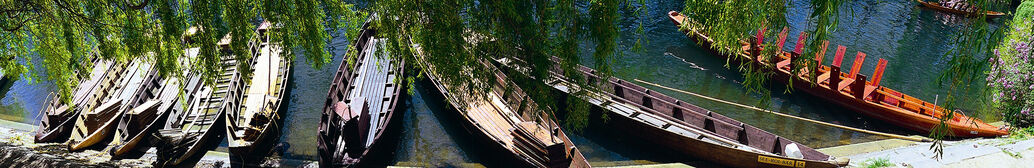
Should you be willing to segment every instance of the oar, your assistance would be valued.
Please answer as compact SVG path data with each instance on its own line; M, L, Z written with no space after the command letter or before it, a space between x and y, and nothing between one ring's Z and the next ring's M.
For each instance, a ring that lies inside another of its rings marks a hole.
M785 114L750 106L736 103L728 101L710 97L687 91L672 88L653 83L648 82L638 79L634 79L635 81L646 84L686 94L695 96L713 101L732 105L754 110L765 112L779 116L800 120L814 123L848 130L870 134L905 140L921 142L931 142L934 140L924 137L912 137L894 134L880 132L845 126L811 119Z

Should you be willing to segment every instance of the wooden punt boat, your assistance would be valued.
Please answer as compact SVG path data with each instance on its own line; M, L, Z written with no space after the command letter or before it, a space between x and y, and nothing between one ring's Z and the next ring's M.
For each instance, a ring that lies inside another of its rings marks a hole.
M387 131L394 128L401 113L396 114L398 102L402 95L402 91L405 84L399 83L405 66L405 62L396 62L386 55L374 55L387 53L377 51L386 47L383 39L377 39L373 37L376 31L368 27L370 23L365 23L358 38L351 43L355 50L359 51L356 63L348 64L348 58L343 58L336 73L327 96L319 126L319 157L320 167L361 167L368 162L363 159L378 150L390 150L384 148L385 144L394 142L381 142Z
M440 74L449 72L439 72L426 61L418 61L424 68L428 78L431 82L457 111L468 131L497 150L504 151L513 157L517 163L523 163L522 167L590 167L587 161L573 143L551 118L534 117L533 114L552 115L546 109L542 109L514 83L491 63L481 59L480 63L491 72L496 81L472 81L490 86L487 93L472 92L464 86L453 86L447 85L439 80ZM426 60L422 54L418 53L418 59Z
M936 2L927 2L920 0L916 0L919 4L921 6L945 12L973 17L979 16L979 12L984 12L987 18L990 19L1000 17L1005 15L1005 13L992 11L987 11L983 10L979 11L967 11L955 9L943 6Z
M152 135L157 130L165 127L170 115L181 111L184 105L179 96L181 92L188 96L193 94L199 86L200 78L190 73L184 72L185 81L175 77L170 77L164 80L153 80L146 85L159 85L157 86L143 86L147 88L159 87L158 88L140 94L149 94L145 97L155 98L147 101L132 110L125 113L116 128L114 139L111 141L109 152L113 159L121 159L132 153L141 153L147 150L154 139ZM189 53L196 53L196 48L185 50Z
M157 148L158 165L163 167L172 166L184 166L184 161L196 159L213 145L218 143L225 130L225 117L224 113L239 109L239 101L241 90L241 75L237 70L235 56L228 54L228 47L231 36L227 35L218 43L224 53L221 58L221 65L224 70L222 74L215 79L214 84L201 84L193 97L187 100L189 105L168 128L158 131L161 143Z
M773 72L773 81L787 82L792 78L794 88L825 99L870 117L886 121L896 125L923 133L930 133L932 128L939 124L946 111L939 106L879 85L880 80L886 65L886 61L881 59L874 73L873 80L868 81L866 76L858 73L865 56L861 51L857 55L850 73L841 72L840 67L845 49L842 45L838 48L831 66L819 65L814 69L802 69L800 74L791 76L791 57L796 59L804 45L798 44L794 52L783 52L769 61L758 61L764 58L759 55L760 47L744 43L742 47L743 52L732 55L723 54L711 48L711 41L709 37L696 31L694 27L688 27L685 31L692 40L696 41L703 40L700 44L702 48L708 49L712 54L722 57L738 57L752 62L753 66L762 67L764 71ZM962 112L957 110L953 117L947 122L950 132L949 136L960 137L983 137L1008 135L1007 128L1001 128L984 123L979 119L967 116ZM668 16L677 25L688 25L683 22L690 22L684 15L671 11ZM808 63L820 63L825 52L825 47L817 53L816 60L804 60ZM786 36L785 29L777 43L776 48L781 48ZM817 76L810 75L809 71L815 71ZM811 84L812 80L818 81L816 86ZM805 39L803 33L799 39ZM828 46L828 42L824 42L823 46Z
M267 40L261 40L255 39L252 44L258 44L251 47L257 50L251 62L252 72L250 76L250 82L243 85L244 94L242 96L240 109L226 112L226 130L231 161L234 165L241 164L255 164L260 163L262 158L268 154L279 137L281 126L279 113L286 86L290 73L291 62L283 57L282 54L287 54L279 44L269 44ZM257 36L261 39L267 39L266 33L270 26L270 22L263 22L258 29Z
M633 133L654 144L696 158L703 159L727 166L737 167L839 167L848 165L849 159L838 159L798 143L733 119L632 83L613 77L603 80L595 70L579 65L577 70L591 82L589 86L598 86L597 92L579 96L575 95L611 113L609 124L628 133ZM568 94L582 92L582 87L574 84L562 76L559 68L554 68L551 74L551 79L546 84ZM513 68L510 62L521 61L505 58L496 61Z
M94 145L106 140L109 140L124 112L140 104L145 100L149 99L152 95L147 93L155 86L148 84L157 80L157 71L150 64L139 61L132 61L128 67L124 69L120 69L121 75L116 76L119 82L114 85L102 101L103 103L94 108L86 107L88 110L78 117L74 130L68 144L69 151L77 151Z
M43 117L38 125L34 139L35 143L61 142L65 142L71 134L77 119L82 110L77 107L82 107L86 104L98 101L97 97L89 96L105 90L113 85L114 80L108 80L107 76L117 72L111 69L116 65L109 61L99 61L94 61L94 65L92 71L83 79L79 83L73 93L70 104L63 104L58 96L49 97L48 102L42 110Z

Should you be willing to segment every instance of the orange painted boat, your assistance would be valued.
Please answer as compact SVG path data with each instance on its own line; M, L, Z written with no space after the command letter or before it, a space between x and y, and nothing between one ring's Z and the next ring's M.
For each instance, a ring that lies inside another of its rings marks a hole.
M811 70L815 71L817 76L812 76L808 69L801 69L799 75L791 75L791 58L797 58L804 44L799 44L795 47L795 51L787 52L780 52L779 56L767 61L760 59L759 54L763 46L743 42L741 52L734 55L724 54L712 48L712 40L706 35L696 30L694 23L684 15L671 10L668 17L684 32L693 40L713 54L722 57L739 57L745 60L750 60L753 66L762 67L764 71L773 72L773 81L788 82L792 78L792 86L796 89L822 98L870 117L886 121L899 126L924 133L930 133L933 128L940 123L940 118L944 116L946 110L939 106L879 85L882 74L886 66L886 61L881 59L878 64L871 81L867 80L867 76L858 73L866 54L859 51L849 73L840 72L840 64L843 59L845 47L839 46L832 65L820 65ZM985 137L1008 135L1007 127L1001 128L984 123L979 119L967 116L962 112L957 110L953 117L947 122L952 137ZM798 61L808 63L821 63L829 41L825 41L814 60ZM777 48L782 48L786 37L785 27L777 42ZM803 41L807 35L802 33L798 41ZM763 37L759 36L751 41L763 41ZM812 80L818 81L816 86L811 84Z
M933 9L940 11L974 17L979 15L979 12L984 12L988 19L999 17L1005 15L1005 13L999 12L982 10L978 11L965 11L951 8L943 6L936 2L925 2L921 0L916 0L921 6Z

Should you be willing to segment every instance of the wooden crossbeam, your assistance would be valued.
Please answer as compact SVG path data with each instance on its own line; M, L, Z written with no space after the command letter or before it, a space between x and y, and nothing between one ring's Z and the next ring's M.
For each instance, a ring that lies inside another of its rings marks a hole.
M839 45L838 44L837 52L836 50L834 61L832 62L832 66L835 67L840 67L843 59L843 55L845 54L846 48L845 46Z
M880 58L878 62L877 66L873 74L872 85L875 86L879 86L879 84L883 75L883 73L887 64L887 61L884 59Z
M854 78L857 74L861 67L865 57L866 57L866 54L862 52L858 52L855 59L848 77Z

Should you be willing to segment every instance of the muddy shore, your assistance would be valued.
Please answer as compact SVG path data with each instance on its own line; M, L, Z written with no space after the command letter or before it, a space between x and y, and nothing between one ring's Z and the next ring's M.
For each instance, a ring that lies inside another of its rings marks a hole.
M7 165L11 167L153 167L156 157L154 149L149 150L137 158L112 160L103 148L97 149L89 149L78 152L68 152L63 143L42 143L38 144L33 142L32 137L35 126L22 123L0 120L0 165ZM229 167L229 161L225 153L217 152L209 152L193 167Z

